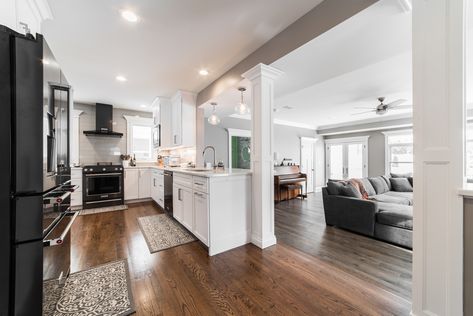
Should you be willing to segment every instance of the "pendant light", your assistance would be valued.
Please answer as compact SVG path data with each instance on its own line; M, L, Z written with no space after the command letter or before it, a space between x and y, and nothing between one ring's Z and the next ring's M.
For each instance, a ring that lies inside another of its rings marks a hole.
M220 123L220 119L216 114L216 108L217 104L216 102L212 102L211 104L213 108L212 113L212 115L208 117L208 120L209 124L214 125L218 125Z
M236 114L243 115L249 114L250 112L248 105L244 103L244 98L243 94L246 89L245 87L239 87L238 89L241 93L241 99L239 104L235 106L235 110Z

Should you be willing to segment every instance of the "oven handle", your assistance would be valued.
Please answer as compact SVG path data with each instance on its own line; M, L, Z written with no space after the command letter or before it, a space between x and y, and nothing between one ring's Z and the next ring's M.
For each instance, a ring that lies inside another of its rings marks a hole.
M65 213L61 220L65 217L67 216L71 216L72 215L73 217L65 229L58 238L47 240L43 240L43 246L52 246L61 245L69 232L73 224L80 212L76 211L78 212L73 212Z
M88 174L84 175L87 177L94 176L114 176L118 175L120 176L123 174L121 173L97 173L99 174L95 173L97 174Z

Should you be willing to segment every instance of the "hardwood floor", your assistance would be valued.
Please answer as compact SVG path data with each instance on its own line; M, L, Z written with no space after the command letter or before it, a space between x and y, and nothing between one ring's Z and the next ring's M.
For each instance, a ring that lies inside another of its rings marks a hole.
M138 315L260 315L264 314L279 315L409 315L410 303L399 295L395 295L376 285L318 257L306 254L283 242L275 246L262 250L252 245L247 245L213 257L208 257L206 250L198 241L152 254L151 255L137 223L138 217L161 213L152 203L133 204L128 210L82 216L78 218L72 230L72 272L78 271L121 258L128 258L133 295ZM282 235L281 222L278 226L278 232Z
M353 275L400 296L409 301L411 300L412 266L412 252L408 250L377 240L346 231L338 228L326 226L323 209L323 203L321 193L313 193L305 200L295 199L278 203L275 207L275 230L278 243L283 243L316 257Z

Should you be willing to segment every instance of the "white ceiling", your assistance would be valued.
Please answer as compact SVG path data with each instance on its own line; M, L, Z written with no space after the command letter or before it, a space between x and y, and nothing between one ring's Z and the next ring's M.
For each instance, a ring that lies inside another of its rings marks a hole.
M317 128L343 123L376 118L376 114L352 115L364 111L353 108L358 107L374 107L379 104L376 97L385 96L387 102L400 98L408 100L407 104L412 104L411 13L403 11L398 1L382 0L273 63L272 65L286 74L275 82L276 107L291 106L292 110L282 110L275 113L275 119L292 124ZM226 98L220 96L222 114L227 115L238 101L238 94L231 90ZM391 111L382 116L383 121L391 116L398 118L401 113L410 116L410 111ZM228 102L228 108L223 110Z
M141 109L142 104L149 105L157 95L169 97L179 89L198 92L230 68L322 1L318 0L298 0L295 6L293 1L279 0L198 0L182 0L178 1L162 0L109 1L85 0L48 0L55 19L43 22L42 30L57 59L74 89L74 100L91 103L100 102L111 103L118 107ZM139 23L131 24L121 18L120 12L125 9L132 10L139 15ZM210 75L206 77L198 76L198 70L202 68L209 69ZM127 76L128 82L122 83L114 80L117 75Z

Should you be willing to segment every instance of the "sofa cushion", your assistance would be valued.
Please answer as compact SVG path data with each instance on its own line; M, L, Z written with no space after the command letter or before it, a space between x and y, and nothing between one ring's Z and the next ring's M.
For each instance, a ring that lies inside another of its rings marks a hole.
M391 178L390 180L392 187L393 191L400 192L412 192L413 190L412 186L408 180L407 178Z
M348 183L347 185L341 187L340 190L341 194L345 196L357 198L361 199L362 197L362 195L358 188L353 185L352 183Z
M392 186L390 180L390 178L386 176L382 175L384 176L381 176L385 181L387 184L390 192L392 190Z
M371 196L376 195L376 192L370 181L369 182L368 178L363 178L359 180L362 182L366 192L367 192L368 196Z
M389 203L403 205L410 205L412 204L410 199L403 197L399 196L395 196L385 193L384 194L380 194L373 196L370 197L370 201L371 200L379 202Z
M376 221L381 224L386 225L412 230L413 224L413 211L412 206L401 205L397 204L385 203L378 203L378 211L376 214Z
M409 205L413 205L413 192L403 192L389 191L383 194L395 197L407 199L409 201Z
M342 182L336 181L328 181L327 184L327 189L329 194L332 195L341 195L341 189L346 185Z
M413 177L412 176L407 178L412 187L413 187Z
M378 195L386 192L390 190L389 189L387 182L380 176L378 177L368 178L375 190Z

